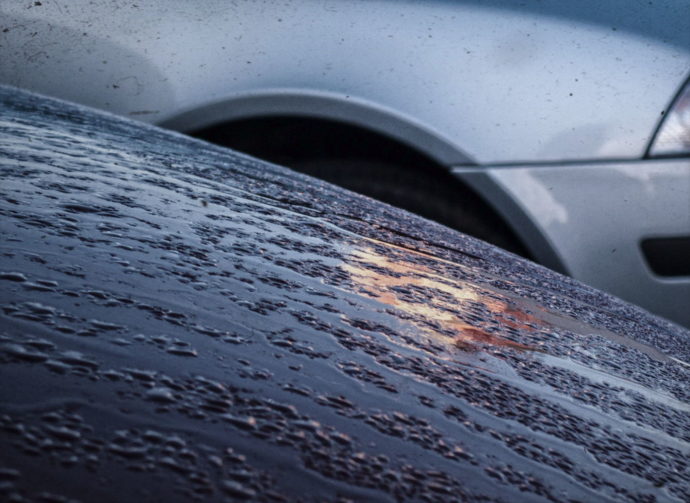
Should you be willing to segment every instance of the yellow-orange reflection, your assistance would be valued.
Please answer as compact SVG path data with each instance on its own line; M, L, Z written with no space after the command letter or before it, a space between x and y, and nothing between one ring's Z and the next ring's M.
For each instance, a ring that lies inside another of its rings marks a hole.
M351 260L343 266L359 287L359 293L405 312L413 324L434 342L450 349L457 348L466 351L475 351L484 345L508 347L523 350L538 350L534 346L514 342L459 319L458 314L469 311L473 304L481 303L495 320L517 329L534 330L533 325L543 325L540 320L508 303L498 300L492 296L482 294L481 290L468 283L442 277L432 269L424 265L410 262L402 258L396 259L395 246L392 253L381 254L372 246L351 251ZM432 324L439 326L441 330L431 329ZM417 253L405 248L405 253Z

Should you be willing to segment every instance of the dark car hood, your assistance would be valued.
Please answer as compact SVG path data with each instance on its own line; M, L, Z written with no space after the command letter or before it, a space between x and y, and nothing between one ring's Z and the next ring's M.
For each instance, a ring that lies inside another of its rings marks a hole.
M8 88L0 89L2 151L0 197L0 493L10 497L119 501L210 499L302 500L619 501L687 500L690 496L689 332L617 299L479 241L410 214L285 169L176 134Z

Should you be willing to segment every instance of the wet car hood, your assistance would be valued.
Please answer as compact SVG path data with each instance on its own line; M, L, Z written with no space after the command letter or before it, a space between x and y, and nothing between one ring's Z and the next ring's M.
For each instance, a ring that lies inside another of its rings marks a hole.
M681 501L690 498L689 334L685 330L612 297L491 246L405 212L282 168L186 137L9 88L1 88L0 265L0 494L28 499L124 501L208 499L302 500L577 501Z

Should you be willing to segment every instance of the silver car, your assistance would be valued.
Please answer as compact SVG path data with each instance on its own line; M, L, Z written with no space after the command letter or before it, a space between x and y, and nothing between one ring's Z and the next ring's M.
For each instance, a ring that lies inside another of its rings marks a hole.
M690 32L690 1L577 1L349 1L339 0L158 2L4 1L0 5L0 83L26 88L192 134L310 173L406 208L499 245L690 327Z

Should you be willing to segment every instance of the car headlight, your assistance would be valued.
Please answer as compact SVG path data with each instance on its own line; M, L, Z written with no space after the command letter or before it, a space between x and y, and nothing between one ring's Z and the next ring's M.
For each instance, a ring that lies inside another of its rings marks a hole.
M679 155L690 155L690 79L689 79L674 101L668 113L662 122L651 145L649 152L649 156L654 157L658 156Z

